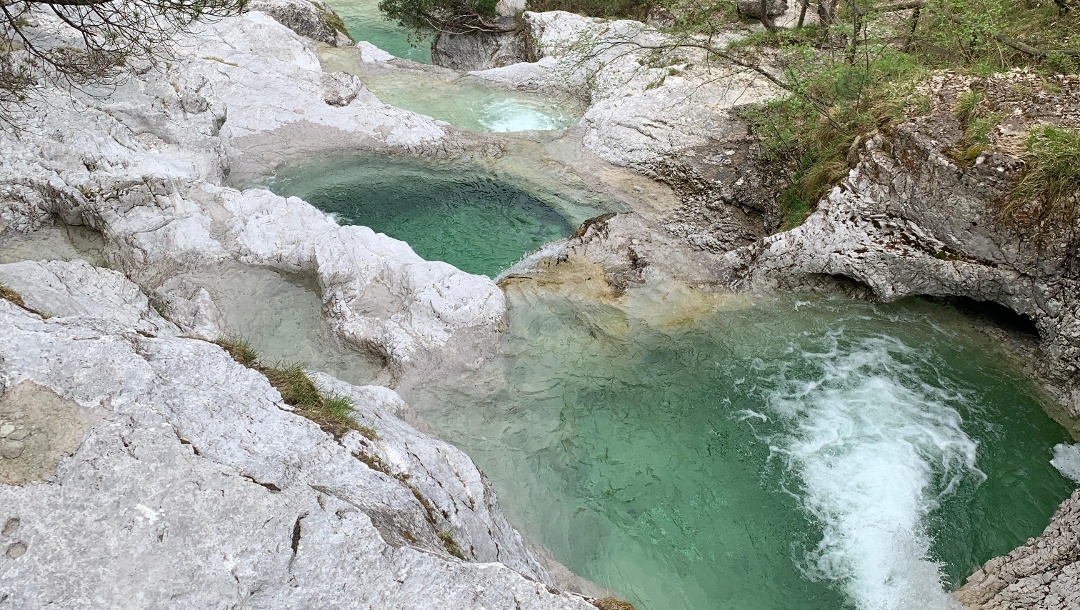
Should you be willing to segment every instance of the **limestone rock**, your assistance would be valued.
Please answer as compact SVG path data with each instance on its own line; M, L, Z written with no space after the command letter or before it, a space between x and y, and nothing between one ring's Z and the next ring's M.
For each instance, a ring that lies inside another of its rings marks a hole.
M324 100L327 104L334 106L346 106L356 99L363 90L363 85L356 76L338 72L338 73L323 74Z
M503 321L505 301L490 279L465 274L445 264L422 261L406 244L358 227L341 227L301 200L288 200L258 189L243 191L219 185L228 177L243 182L245 175L266 173L277 164L300 154L331 151L341 147L417 149L448 146L445 128L432 119L384 105L350 76L324 73L316 55L301 38L263 13L253 12L203 25L178 48L175 62L99 95L48 89L38 116L17 138L0 131L0 149L5 150L0 172L0 217L20 228L31 228L50 213L67 223L89 226L105 235L109 259L152 292L170 277L169 270L234 261L318 277L332 321L346 341L386 356L396 374L415 364L415 354L431 354L433 363L454 335L464 330L490 342ZM189 331L205 337L216 324L208 308L194 302L182 307Z
M385 388L355 388L324 376L315 377L327 389L353 397L356 418L376 431L372 439L353 432L338 440L292 410L262 375L241 365L212 343L172 335L145 336L119 320L139 320L141 305L104 294L97 273L78 263L51 263L54 273L68 278L62 285L23 286L30 293L51 289L88 308L64 318L43 318L0 300L0 375L6 391L0 399L0 470L11 460L42 455L31 442L37 436L14 437L24 429L48 428L53 444L34 485L0 485L0 592L12 607L145 607L182 608L245 604L268 608L349 606L360 602L375 607L536 608L590 608L580 597L548 592L549 576L500 514L494 494L470 460L455 448L425 436L394 417L407 408L395 393ZM108 305L118 309L107 321L91 317ZM445 539L453 539L461 559L452 556ZM64 421L79 423L67 433L59 435ZM55 450L71 455L56 464Z
M28 307L51 317L59 319L86 317L114 322L137 331L150 334L179 334L177 327L163 318L151 307L147 298L138 287L118 272L92 266L84 261L77 260L69 263L60 261L30 261L0 265L0 282L19 293Z
M464 34L442 33L438 34L432 46L432 64L461 71L476 71L502 67L518 63L526 59L526 47L520 32L511 29L505 32L480 32Z
M389 61L396 59L393 55L366 41L361 41L356 44L357 50L363 63L379 63Z
M751 18L761 18L761 2L758 0L738 0L737 5L737 10L741 16ZM786 0L767 0L766 5L766 15L770 17L778 16L783 14L787 11L789 7Z
M992 559L966 581L954 596L969 610L1065 610L1080 607L1080 490L1062 504L1043 533L1005 556Z
M712 142L712 134L726 129L732 108L776 97L779 92L763 78L736 67L705 61L692 50L683 49L656 57L640 47L663 45L667 38L658 30L635 21L605 21L557 11L542 13L526 12L523 17L530 46L528 56L538 58L553 57L559 62L554 72L566 88L587 90L591 105L581 121L586 146L608 161L651 173L657 163L677 157L684 151L705 146ZM719 34L713 43L721 46L739 37L733 34Z
M352 41L342 21L323 0L251 0L246 6L246 10L264 12L299 35L331 46L350 45Z

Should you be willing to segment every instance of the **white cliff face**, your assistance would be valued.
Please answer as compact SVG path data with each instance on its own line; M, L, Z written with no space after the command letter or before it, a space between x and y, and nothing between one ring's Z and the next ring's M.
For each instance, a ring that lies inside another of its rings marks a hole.
M155 314L137 287L117 273L80 262L0 264L0 282L20 288L27 307L52 314L48 319L0 299L0 452L1 591L13 607L232 607L458 607L589 608L582 599L548 591L549 578L499 512L493 492L469 459L457 449L419 433L395 417L408 408L392 390L374 387L357 388L322 375L314 377L324 389L353 397L355 418L377 431L375 441L350 432L340 442L288 408L262 375L235 362L225 351L208 342L178 336L178 329ZM452 538L467 561L456 559L447 552L446 537Z

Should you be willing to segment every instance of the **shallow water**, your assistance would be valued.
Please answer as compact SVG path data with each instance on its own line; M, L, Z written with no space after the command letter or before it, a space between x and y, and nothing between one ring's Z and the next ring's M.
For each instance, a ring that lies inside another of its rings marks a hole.
M508 132L561 130L573 125L585 110L576 100L502 88L475 77L463 76L452 71L436 69L419 69L358 63L354 48L326 48L319 53L326 70L347 72L355 75L384 103L442 120L455 126L476 131Z
M96 266L104 266L103 240L100 235L88 228L80 226L47 226L27 234L9 232L0 236L0 263L10 263L28 260L84 260Z
M733 298L708 317L669 315L670 320L698 318L693 326L635 318L603 303L511 287L511 328L504 343L505 392L484 399L438 388L422 389L409 399L444 437L464 448L493 481L510 520L577 573L611 588L646 610L753 609L936 609L953 607L945 592L987 559L1006 552L1042 530L1056 506L1073 488L1050 464L1053 446L1069 438L1039 407L1037 390L996 346L954 311L921 302L883 306L827 298Z
M236 265L179 275L208 291L223 318L226 334L241 336L256 349L264 362L302 363L308 368L329 374L355 385L365 385L373 382L384 365L380 360L344 345L336 338L322 314L322 304L313 281L300 276L282 274L271 270Z
M424 259L446 261L467 272L494 276L545 243L568 236L582 220L600 213L601 208L566 197L533 189L527 184L468 167L429 164L416 160L396 160L389 158L361 157L316 163L280 171L269 187L279 194L300 197L336 218L340 224L360 224L407 242Z
M367 41L394 56L426 64L431 64L431 45L433 37L412 35L404 28L386 19L378 8L378 0L331 0L327 2L342 19L351 36L357 41Z

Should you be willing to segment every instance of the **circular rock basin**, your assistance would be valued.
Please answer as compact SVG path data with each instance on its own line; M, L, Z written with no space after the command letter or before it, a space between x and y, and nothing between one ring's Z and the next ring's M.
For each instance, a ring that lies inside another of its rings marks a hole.
M626 310L568 293L552 293L534 281L508 284L509 324L503 346L504 391L469 397L481 384L449 378L414 390L407 400L445 438L466 451L491 479L510 521L574 571L651 610L957 610L946 592L983 563L1040 533L1056 506L1076 487L1049 464L1055 447L1069 436L1040 409L1040 393L1012 358L957 311L922 301L878 305L808 295L767 297L728 296L678 303L657 299L651 311Z
M493 277L545 243L568 236L579 222L597 213L597 209L581 205L567 198L541 192L529 186L478 169L431 165L414 160L363 157L315 163L280 171L268 187L280 195L299 197L336 218L339 223L362 225L408 243L416 253L428 260L445 261L465 271Z

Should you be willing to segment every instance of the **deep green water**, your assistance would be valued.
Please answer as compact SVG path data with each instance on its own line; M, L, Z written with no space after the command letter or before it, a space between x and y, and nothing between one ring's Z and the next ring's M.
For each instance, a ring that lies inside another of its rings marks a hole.
M545 243L568 236L582 220L599 212L595 208L503 179L493 174L473 169L426 165L414 160L395 160L371 157L338 160L282 170L269 187L280 194L300 197L333 216L342 224L360 224L409 243L418 254L426 259L448 262L467 272L494 276Z
M1036 389L992 341L953 310L919 301L887 306L821 298L735 299L689 325L644 323L598 302L511 288L511 328L504 341L506 391L479 399L466 389L428 388L409 398L444 437L465 449L493 481L510 521L576 572L629 598L642 610L921 609L949 608L947 591L986 559L1005 553L1040 531L1073 486L1049 464L1053 446L1069 438L1040 408Z
M411 38L408 30L385 18L378 8L378 0L329 0L328 3L343 20L351 36L358 41L367 41L395 56L426 64L431 64L431 45L433 38L429 36Z

